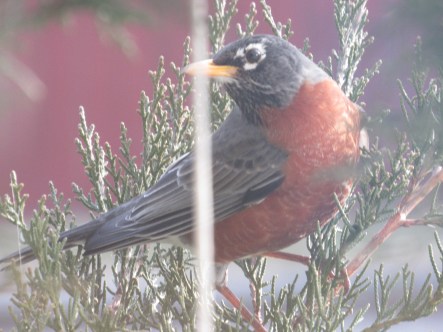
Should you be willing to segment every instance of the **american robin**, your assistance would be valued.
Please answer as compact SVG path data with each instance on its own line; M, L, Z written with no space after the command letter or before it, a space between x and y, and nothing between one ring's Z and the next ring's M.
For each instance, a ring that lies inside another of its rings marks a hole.
M189 74L201 73L220 81L235 104L231 113L212 137L215 234L215 259L220 275L224 273L228 264L234 260L280 250L304 238L315 230L318 220L322 226L338 212L334 195L343 203L350 193L354 174L352 170L359 158L360 112L358 107L346 97L334 80L290 43L277 37L268 35L254 35L231 43L214 55L213 59L191 64L183 70ZM142 243L168 240L188 245L192 243L193 224L193 172L194 154L190 152L174 162L156 184L147 191L84 225L62 233L59 240L66 240L66 248L82 244L86 255L94 254ZM26 249L20 253L23 262L33 257L31 250ZM18 253L8 257L0 262L20 257Z

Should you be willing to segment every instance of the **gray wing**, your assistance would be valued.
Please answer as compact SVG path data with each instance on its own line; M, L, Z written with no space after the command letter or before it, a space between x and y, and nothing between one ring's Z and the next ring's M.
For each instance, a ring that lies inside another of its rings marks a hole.
M171 165L158 182L145 193L103 214L95 220L60 234L60 240L66 239L65 249L84 242L85 254L93 254L122 248L139 243L156 241L188 234L194 229L193 216L193 153L188 153ZM214 213L215 221L218 222L251 205L259 202L280 186L284 178L281 169L287 157L286 153L270 144L263 135L260 128L250 124L244 119L239 110L234 109L220 128L213 136L213 165ZM24 248L21 252L17 252L1 260L0 264L19 257L23 264L35 258L30 248Z
M172 165L155 185L144 194L133 199L99 218L102 225L97 229L86 239L85 248L86 255L109 250L113 250L144 242L151 242L187 234L194 229L193 216L193 153L188 153ZM249 206L262 200L279 186L284 178L281 169L287 157L286 153L270 144L263 135L259 128L246 122L238 110L234 110L222 126L213 136L213 166L214 212L215 222L220 221Z

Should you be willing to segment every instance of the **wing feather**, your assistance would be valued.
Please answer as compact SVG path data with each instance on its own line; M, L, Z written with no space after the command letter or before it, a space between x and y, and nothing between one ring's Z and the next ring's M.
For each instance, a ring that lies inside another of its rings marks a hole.
M215 221L218 222L251 205L259 202L281 185L284 178L281 169L288 156L285 152L268 143L260 128L250 124L245 120L238 110L232 112L221 128L213 136L213 167L214 213ZM188 234L194 229L193 216L193 184L194 176L193 171L194 155L189 153L172 164L156 185L142 195L137 197L126 203L121 207L125 211L114 211L112 215L104 214L101 226L86 240L85 249L87 254L125 247L136 243L156 241Z

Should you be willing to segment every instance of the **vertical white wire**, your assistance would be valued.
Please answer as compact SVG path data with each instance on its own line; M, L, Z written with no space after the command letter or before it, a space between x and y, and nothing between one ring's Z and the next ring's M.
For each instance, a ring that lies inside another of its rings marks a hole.
M193 96L195 129L195 197L195 212L197 227L196 241L197 245L197 254L199 259L200 285L199 293L201 298L197 319L197 325L198 331L213 331L211 309L211 296L214 280L214 272L213 259L214 255L213 232L213 199L212 176L212 163L210 121L208 77L196 73ZM193 61L198 61L207 58L208 33L207 22L208 9L206 0L192 0L192 35Z

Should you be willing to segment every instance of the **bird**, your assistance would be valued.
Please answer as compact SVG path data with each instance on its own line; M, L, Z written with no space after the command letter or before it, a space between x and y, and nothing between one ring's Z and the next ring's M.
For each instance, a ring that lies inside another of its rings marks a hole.
M219 82L233 101L232 110L220 127L212 135L212 153L214 237L217 282L221 285L229 263L239 259L280 251L313 233L319 224L324 226L338 211L337 201L343 205L352 191L360 150L361 108L347 97L338 85L330 76L289 41L273 35L253 35L244 37L225 46L210 59L192 63L182 70L191 76L202 74ZM195 227L193 209L194 155L192 151L173 162L157 182L145 192L101 215L88 223L61 233L58 240L65 241L65 248L82 245L86 256L150 242L170 242L188 247L192 245ZM24 262L34 258L32 250L28 248L2 259L0 264L19 259ZM225 288L218 287L227 298L231 295Z

